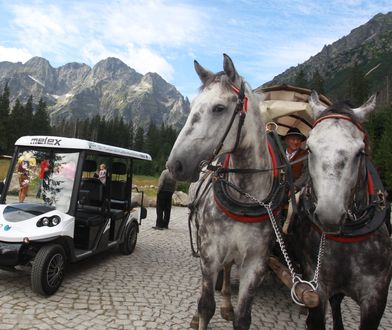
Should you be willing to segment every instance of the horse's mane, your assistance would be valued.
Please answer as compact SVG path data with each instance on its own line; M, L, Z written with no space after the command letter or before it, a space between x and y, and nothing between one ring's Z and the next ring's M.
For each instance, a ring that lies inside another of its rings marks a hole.
M225 89L229 91L233 90L232 89L232 83L231 81L224 71L221 71L217 73L210 76L209 79L206 80L200 88L200 92L202 91L210 85L217 82L220 82L221 86ZM243 80L243 79L241 76L240 78Z
M349 102L351 101L340 101L336 103L335 103L327 108L322 112L318 118L319 119L323 117L328 116L334 114L338 114L348 116L353 122L355 124L360 126L360 124L357 119L352 109L353 105Z

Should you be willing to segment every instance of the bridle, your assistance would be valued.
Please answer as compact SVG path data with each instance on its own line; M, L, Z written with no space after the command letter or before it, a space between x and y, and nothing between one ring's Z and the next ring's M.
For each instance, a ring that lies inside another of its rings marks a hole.
M200 163L199 168L201 169L207 165L210 165L219 153L223 146L224 142L232 127L235 119L237 115L239 115L239 119L237 128L236 139L234 146L230 153L232 153L238 148L242 128L244 123L248 107L248 98L245 94L245 85L244 81L242 81L239 89L236 85L231 85L232 91L237 94L237 100L235 108L228 124L224 133L219 142L215 148L211 156L208 160L204 160Z
M369 199L368 203L359 210L348 209L347 213L347 217L353 221L347 222L341 226L341 231L339 235L331 234L327 234L325 238L342 242L354 242L369 238L370 234L379 228L383 224L386 213L385 202L385 191L377 172L370 160L365 153L361 153L361 161L366 167L368 193ZM301 197L302 197L303 209L317 231L322 232L321 228L315 223L314 216L315 205L317 197L314 194L311 177ZM353 120L350 116L339 114L331 114L320 118L314 122L314 128L321 122L328 119L336 119L349 121L364 133L364 137L365 149L367 149L367 134L361 125ZM350 204L355 205L354 201ZM356 197L353 194L352 199Z

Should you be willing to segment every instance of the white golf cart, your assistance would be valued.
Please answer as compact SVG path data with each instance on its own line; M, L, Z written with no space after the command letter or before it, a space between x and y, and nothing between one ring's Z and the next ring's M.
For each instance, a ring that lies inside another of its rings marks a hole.
M63 280L66 263L77 261L113 247L118 247L123 254L131 254L135 248L139 226L147 213L142 203L132 203L132 170L134 160L152 160L149 154L78 139L49 136L25 136L17 140L15 144L16 148L0 198L0 268L12 270L19 265L31 265L31 282L33 291L43 295L50 295L56 292ZM139 204L140 208L134 208Z

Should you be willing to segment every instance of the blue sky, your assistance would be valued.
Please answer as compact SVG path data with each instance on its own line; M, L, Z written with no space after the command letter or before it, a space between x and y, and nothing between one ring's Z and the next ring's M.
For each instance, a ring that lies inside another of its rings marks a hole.
M223 53L227 53L232 58L239 73L255 88L268 81L286 69L303 62L320 51L324 45L329 44L348 34L353 29L365 23L376 14L392 11L392 0L322 0L318 1L304 0L189 0L180 1L168 0L98 0L90 1L0 0L0 61L25 62L33 56L45 57L55 68L70 62L86 63L91 66L110 56L117 57L140 73L156 72L173 85L184 95L191 99L197 92L200 82L193 68L194 58L207 69L216 72L222 70Z

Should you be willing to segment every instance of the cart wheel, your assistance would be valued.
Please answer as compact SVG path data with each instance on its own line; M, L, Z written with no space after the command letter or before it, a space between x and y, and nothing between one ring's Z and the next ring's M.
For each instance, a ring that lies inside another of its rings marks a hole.
M64 274L66 262L66 257L64 249L60 244L44 246L37 253L32 266L31 278L32 288L33 292L43 295L52 295L57 291L61 284L64 277Z
M136 245L137 239L138 229L138 225L134 222L132 222L126 231L124 239L124 242L120 244L120 250L123 254L127 255L131 254L134 250Z

